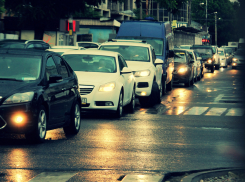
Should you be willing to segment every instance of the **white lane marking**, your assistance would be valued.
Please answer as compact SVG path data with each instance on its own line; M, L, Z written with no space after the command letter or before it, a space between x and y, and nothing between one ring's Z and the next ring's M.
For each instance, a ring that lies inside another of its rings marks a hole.
M185 112L184 115L200 115L206 111L209 107L192 107L192 108Z
M231 110L230 108L225 116L243 116L244 112L244 109L240 108L231 108Z
M64 182L68 181L71 177L75 175L77 173L71 172L45 172L41 173L32 179L28 181L31 182L45 182L43 181L48 182Z
M127 175L125 176L127 177L123 178L122 182L160 182L162 181L164 176L152 175Z
M214 102L219 102L222 98L223 96L224 98L224 94L219 94L214 100Z
M211 116L220 116L228 109L226 108L214 108L216 107L212 108L204 115Z

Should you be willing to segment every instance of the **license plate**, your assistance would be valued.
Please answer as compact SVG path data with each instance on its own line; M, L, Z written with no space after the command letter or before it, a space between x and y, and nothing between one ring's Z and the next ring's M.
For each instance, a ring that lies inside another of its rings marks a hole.
M87 103L87 98L81 98L82 105L86 105Z

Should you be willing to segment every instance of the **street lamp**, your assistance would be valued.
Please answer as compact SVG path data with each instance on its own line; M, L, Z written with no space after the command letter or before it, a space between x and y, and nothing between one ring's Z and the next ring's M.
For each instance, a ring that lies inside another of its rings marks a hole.
M207 0L206 1L206 31L208 34L207 21L207 14L208 16L207 12L207 8L208 4ZM200 5L204 5L204 3L200 3Z

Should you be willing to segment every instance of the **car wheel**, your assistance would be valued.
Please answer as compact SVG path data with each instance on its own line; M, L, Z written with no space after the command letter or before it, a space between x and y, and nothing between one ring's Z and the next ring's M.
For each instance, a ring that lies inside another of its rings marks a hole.
M131 113L133 113L135 109L135 90L133 87L133 90L131 100L129 104L128 105L128 111Z
M170 79L172 80L168 83L166 89L167 87L167 91L171 91L173 86L173 79Z
M123 95L121 90L119 97L118 105L117 108L116 112L114 116L116 117L114 118L120 118L122 116L123 112Z
M78 133L80 129L81 123L81 109L80 109L81 107L77 101L76 104L72 107L71 112L70 118L70 122L68 126L63 127L63 129L66 135L74 135Z
M216 68L214 69L219 70L220 68L220 66L218 65L214 67Z
M41 105L37 113L39 114L36 117L34 122L35 122L34 130L30 133L26 133L25 135L26 139L30 140L31 141L36 143L40 143L44 141L46 136L47 126L47 118L45 106Z
M161 95L165 95L167 90L166 80L165 77L162 79L162 91Z
M189 87L191 85L190 81L191 83L190 79L190 77L186 83L185 82L185 87Z
M214 73L214 65L211 69L211 73Z
M158 84L154 81L152 86L152 90L150 95L147 97L139 97L139 101L142 107L151 107L155 105L155 104L159 104L161 102L160 93L159 93L160 91L158 87Z

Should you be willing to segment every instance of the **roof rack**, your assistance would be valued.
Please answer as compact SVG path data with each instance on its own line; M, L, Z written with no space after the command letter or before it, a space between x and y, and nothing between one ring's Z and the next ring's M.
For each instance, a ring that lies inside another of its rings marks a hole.
M108 42L129 42L142 43L148 43L144 40L134 40L120 39L109 39Z

